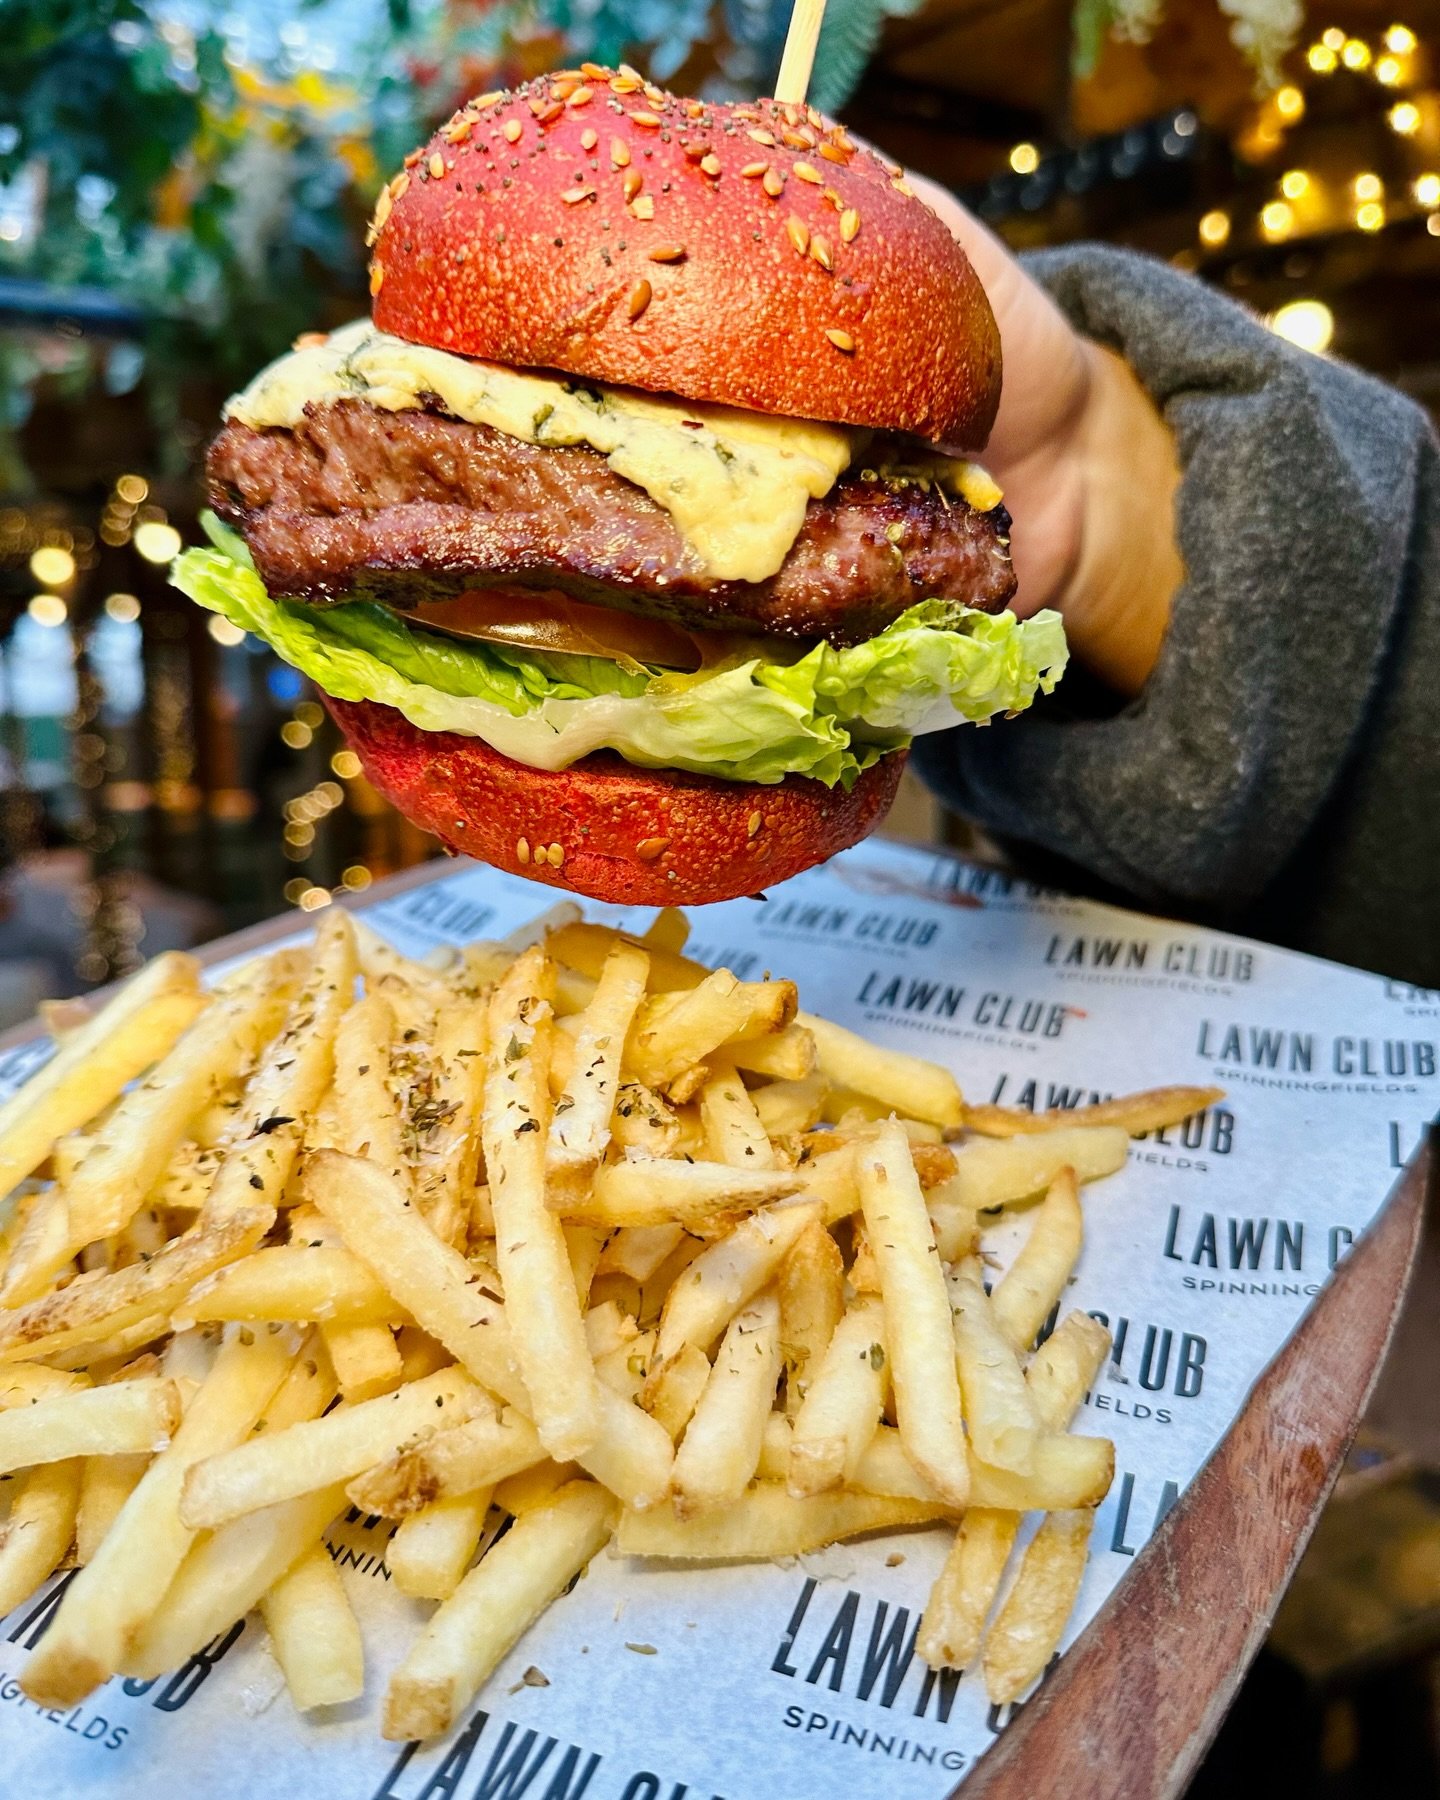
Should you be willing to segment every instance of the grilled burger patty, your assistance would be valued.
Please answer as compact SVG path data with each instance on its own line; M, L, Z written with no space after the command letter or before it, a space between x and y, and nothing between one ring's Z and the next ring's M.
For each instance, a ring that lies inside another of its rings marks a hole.
M485 426L426 411L385 412L359 401L313 408L297 428L258 431L232 420L210 448L207 469L211 505L244 536L269 591L296 598L367 597L404 605L476 588L526 584L669 619L692 629L750 630L846 645L872 637L922 598L952 599L988 611L1001 611L1016 587L1008 550L1009 517L1001 506L983 514L934 487L847 472L824 499L810 501L801 530L778 573L759 583L710 577L665 511L591 449L536 447Z

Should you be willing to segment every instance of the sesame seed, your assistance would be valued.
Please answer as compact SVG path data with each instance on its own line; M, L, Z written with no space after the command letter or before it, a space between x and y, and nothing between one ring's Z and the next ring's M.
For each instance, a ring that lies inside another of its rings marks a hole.
M815 147L815 141L812 135L808 133L802 134L788 130L781 133L782 141L787 147L798 150L810 149Z
M372 296L377 295L381 288L384 278L384 267L378 262L374 262L371 268L369 282L369 289Z
M685 248L679 245L660 245L651 249L648 253L649 260L659 263L671 263L685 260L687 254Z
M586 61L581 63L581 73L591 81L604 81L608 79L610 71L606 68L593 62Z
M784 177L774 169L768 169L762 180L762 186L766 194L773 198L777 198L783 190L784 184Z
M859 213L855 208L849 208L842 213L840 221L840 234L843 242L849 243L853 240L859 231L861 222Z
M503 135L509 143L513 144L518 141L522 134L523 127L520 120L512 118L504 122L502 129Z
M668 99L666 92L653 84L644 83L644 92L652 105L663 110Z
M758 834L763 822L760 811L754 811L749 816L747 823L747 835L752 838Z
M913 197L913 190L905 179L897 176L891 180L891 188L907 197Z
M641 279L632 290L629 296L627 308L629 319L633 322L642 315L650 303L653 291L649 280Z
M634 200L639 193L643 185L643 177L640 172L632 168L625 174L622 184L623 198L627 204Z
M618 169L628 166L631 161L631 154L627 145L620 138L614 138L611 143L610 154L612 165Z
M655 861L669 847L670 839L662 837L655 837L644 840L636 846L636 853L639 858L646 861Z
M774 147L776 142L774 135L767 130L759 129L752 129L747 132L747 136L752 140L767 147Z
M410 182L409 174L402 170L389 185L388 191L393 200L399 200L408 189Z
M848 163L849 158L848 154L843 148L831 143L820 143L819 148L819 153L821 157L829 161L843 165Z
M823 185L823 179L810 163L799 160L793 167L793 172L797 178L815 185Z
M563 112L564 108L562 103L558 102L547 103L537 99L532 99L529 104L538 122L543 123L548 123L559 117Z
M373 220L374 228L377 232L383 227L391 212L393 204L389 188L381 189L376 206Z
M476 110L488 110L505 98L504 90L492 90L472 100L469 105Z
M588 86L579 86L568 97L566 103L570 108L578 108L588 103L593 95L593 89Z
M631 210L635 218L646 221L653 220L654 216L654 201L650 196L640 195L634 202Z
M855 346L854 340L850 333L840 328L827 328L825 334L827 338L835 348L847 354L853 353Z
M626 95L637 91L642 85L638 77L624 75L612 79L610 83L611 91L617 95Z
M583 186L576 186L564 191L560 196L563 202L568 205L573 205L594 197L596 191L592 188Z
M526 838L522 836L516 841L516 858L523 865L529 864L530 858L530 847Z
M652 112L644 111L636 111L629 115L631 121L635 124L648 129L658 128L661 123L660 118Z
M433 153L429 159L428 170L432 179L442 179L445 173L445 165L443 157L438 153Z
M594 129L588 128L581 134L581 145L584 150L589 151L594 149L598 141L598 134Z
M808 227L799 218L792 214L787 220L786 229L793 246L801 256L805 255L810 245L810 233Z
M404 159L404 168L408 170L416 166L419 162L423 153L421 149L416 149L406 155Z
M549 846L549 860L552 867L559 868L563 865L565 852L563 846L556 841Z
M453 121L445 130L444 135L446 141L452 144L459 144L468 140L471 134L472 121L463 117Z
M705 156L700 163L701 171L712 178L718 178L721 173L721 165L719 160L713 153Z
M557 77L552 83L551 94L553 99L561 101L568 100L580 84L577 78L571 76Z
M638 86L643 85L643 79L637 70L631 65L627 63L620 63L618 66L620 75L627 80L632 81Z
M833 270L833 255L827 241L823 236L816 234L811 239L809 247L811 257L829 272Z
M767 172L769 165L764 162L756 162L745 165L740 171L743 178L756 178L762 176Z

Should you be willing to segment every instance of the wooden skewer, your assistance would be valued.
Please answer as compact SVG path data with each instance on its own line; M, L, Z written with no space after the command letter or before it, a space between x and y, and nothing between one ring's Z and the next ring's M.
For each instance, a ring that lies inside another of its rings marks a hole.
M826 0L795 0L773 98L782 103L799 105L805 102Z

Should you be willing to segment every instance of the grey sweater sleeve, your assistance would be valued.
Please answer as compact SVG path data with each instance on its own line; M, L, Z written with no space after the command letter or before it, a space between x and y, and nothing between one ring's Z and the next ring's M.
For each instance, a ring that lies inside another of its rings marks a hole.
M1123 353L1173 429L1182 471L1176 526L1186 574L1159 662L1142 695L1126 707L1085 705L1085 679L1070 676L1026 717L982 732L966 727L920 740L919 770L958 809L1001 836L1063 860L1071 872L1149 907L1213 920L1428 985L1440 985L1440 553L1440 458L1425 414L1396 392L1344 365L1295 350L1230 301L1163 264L1097 245L1034 254L1027 263L1082 333Z

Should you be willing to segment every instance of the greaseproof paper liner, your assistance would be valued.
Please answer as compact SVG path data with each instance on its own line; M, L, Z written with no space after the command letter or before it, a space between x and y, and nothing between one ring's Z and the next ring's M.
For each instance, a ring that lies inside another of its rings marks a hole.
M755 901L699 909L690 950L747 978L767 970L799 980L803 1004L882 1042L950 1065L970 1098L1036 1108L1074 1105L1130 1089L1171 1082L1222 1083L1227 1100L1184 1126L1134 1142L1127 1170L1085 1189L1086 1245L1066 1302L1101 1315L1115 1334L1111 1361L1075 1426L1116 1440L1117 1480L1098 1514L1090 1565L1065 1644L1077 1637L1235 1417L1249 1390L1376 1210L1436 1106L1440 995L1221 934L1083 902L932 854L871 842ZM377 1733L384 1684L431 1610L389 1587L383 1523L351 1515L329 1534L365 1631L365 1701L303 1720L294 1713L257 1621L240 1623L186 1668L154 1682L115 1680L70 1711L43 1711L24 1698L15 1678L55 1605L64 1577L0 1623L0 1765L12 1799L169 1793L179 1800L301 1795L321 1800L830 1800L839 1785L854 1800L940 1800L993 1741L1010 1713L989 1708L979 1676L931 1675L913 1651L917 1621L951 1534L936 1528L843 1545L786 1564L701 1568L633 1562L602 1551L580 1582L523 1637L447 1739L422 1747L384 1744ZM538 886L470 864L368 910L370 922L410 954L510 930L555 898ZM0 1065L0 1092L8 1091L41 1054L28 1046ZM642 927L650 913L589 905L589 915Z

